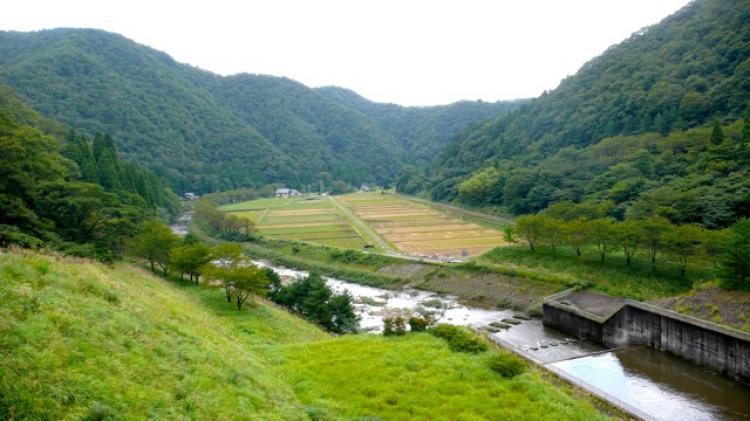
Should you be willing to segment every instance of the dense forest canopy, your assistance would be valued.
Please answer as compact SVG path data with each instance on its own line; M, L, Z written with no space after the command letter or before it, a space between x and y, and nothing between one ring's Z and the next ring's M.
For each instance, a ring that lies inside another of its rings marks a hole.
M558 200L601 199L613 194L611 182L619 182L617 188L631 191L620 202L648 201L650 197L679 194L702 196L707 185L713 184L714 193L703 200L719 204L724 196L734 197L727 206L733 206L747 194L746 177L747 162L732 148L720 152L721 145L706 149L707 132L696 127L715 127L714 119L728 131L735 149L739 147L742 128L729 125L743 116L750 98L750 2L735 0L707 0L693 2L658 24L644 29L585 64L578 73L562 81L559 87L529 102L513 112L485 123L446 148L428 176L419 171L401 175L399 183L413 190L428 190L435 199L502 206L514 213L535 212ZM706 216L708 226L723 226L725 216ZM711 164L725 158L732 159L720 168ZM727 211L734 218L744 210ZM705 210L713 205L690 205Z
M110 260L122 254L125 241L137 228L139 223L146 217L168 218L179 210L179 202L176 196L155 173L136 164L120 161L113 139L107 134L98 134L92 139L71 131L63 142L58 133L64 129L63 125L41 117L23 103L7 88L0 86L0 154L3 158L0 164L0 247L13 243L31 247L45 245L72 254Z
M425 120L417 141L395 128L405 125L400 115L384 118L286 78L246 74L222 77L175 61L166 54L138 44L118 35L96 30L57 29L30 33L0 32L0 79L40 113L74 127L90 136L98 132L111 133L123 157L139 161L169 179L176 190L205 192L257 186L273 182L286 183L301 190L318 188L320 180L329 185L336 180L355 185L365 182L389 183L405 163L425 163L466 125L480 122L514 107L514 103L464 103L446 107L402 108L402 114Z

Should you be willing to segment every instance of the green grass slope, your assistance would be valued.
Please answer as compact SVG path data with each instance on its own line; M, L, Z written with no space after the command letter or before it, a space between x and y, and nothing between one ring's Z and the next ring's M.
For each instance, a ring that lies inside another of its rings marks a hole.
M535 368L513 379L506 379L487 368L489 352L473 355L452 352L443 341L425 333L393 338L365 335L335 337L263 301L238 313L227 304L220 289L161 279L127 263L109 267L84 261L24 252L0 251L0 394L0 419L353 419L545 419L551 416L587 420L603 417L591 403L568 387L553 385Z
M253 346L317 339L327 336L314 327L282 311L266 306L258 306L238 315L222 302L220 291L197 288L181 288L127 265L119 265L112 269L99 265L28 254L2 253L0 259L0 344L4 356L0 362L0 418L71 419L103 413L135 419L155 418L231 419L253 415L271 418L291 418L302 412L293 392L267 363L251 350Z

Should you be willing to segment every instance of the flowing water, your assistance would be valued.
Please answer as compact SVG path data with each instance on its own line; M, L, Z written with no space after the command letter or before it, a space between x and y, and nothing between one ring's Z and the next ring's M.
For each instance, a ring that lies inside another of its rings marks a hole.
M663 420L677 420L750 419L750 388L725 377L663 352L641 347L610 351L596 343L576 339L544 326L538 317L527 320L515 319L516 313L510 310L489 310L461 305L456 297L415 290L389 290L366 286L331 278L325 278L328 285L337 293L347 292L353 297L361 328L366 331L378 332L382 330L383 317L389 315L405 315L431 313L439 322L471 327L475 329L487 329L491 323L510 319L518 323L489 335L492 340L564 375L590 391L613 402L632 409L644 418ZM288 280L298 277L307 276L308 272L271 266L281 276ZM270 266L260 261L255 263L262 266Z
M456 297L415 290L389 290L361 285L332 278L325 278L328 285L337 293L347 292L352 295L362 331L381 332L384 317L394 315L429 314L439 322L498 331L488 335L491 339L566 377L592 392L616 404L633 409L644 418L666 420L750 419L750 388L725 377L663 352L641 347L610 351L594 342L577 340L552 329L544 327L540 318L518 319L512 310L490 310L465 306ZM255 261L258 266L269 266L288 282L296 278L309 275L306 271L273 266L261 261ZM182 215L172 229L177 233L184 236L190 215ZM500 321L504 328L493 328L490 323L500 326Z

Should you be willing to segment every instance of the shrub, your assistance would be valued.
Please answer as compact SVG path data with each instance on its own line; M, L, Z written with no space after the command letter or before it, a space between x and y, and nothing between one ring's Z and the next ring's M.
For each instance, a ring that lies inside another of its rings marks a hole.
M521 374L526 370L526 363L519 357L508 352L498 352L489 357L487 361L488 366L494 371L498 373L505 378L511 378Z
M446 324L439 324L428 331L435 336L446 340L450 348L454 351L460 352L479 353L487 350L487 343L482 338L465 328Z
M398 316L396 317L387 317L383 319L384 323L384 330L383 332L384 336L392 336L401 335L405 334L406 330L405 322L404 317Z
M429 323L425 318L417 317L411 317L408 321L410 328L411 332L419 332L427 330Z

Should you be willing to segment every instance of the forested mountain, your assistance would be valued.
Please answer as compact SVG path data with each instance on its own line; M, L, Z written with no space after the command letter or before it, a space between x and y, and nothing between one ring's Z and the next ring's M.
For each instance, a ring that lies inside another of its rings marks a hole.
M0 32L0 79L38 111L92 135L99 130L111 133L124 157L136 159L168 177L179 190L213 191L276 182L287 183L301 188L338 179L353 184L369 181L384 183L392 180L403 164L424 161L466 125L480 121L505 110L505 106L485 103L464 103L460 106L404 109L406 117L396 116L391 123L386 116L377 116L286 78L244 74L228 77L222 77L175 61L166 54L138 44L118 35L96 30L58 29L30 33ZM433 132L433 136L414 136L406 130L393 128L409 126L409 118L420 119L415 125L424 133Z
M490 103L479 101L462 101L442 106L418 107L406 107L395 104L376 103L365 98L350 90L331 86L316 89L322 94L359 111L376 121L390 134L401 141L412 159L412 164L421 165L428 165L437 157L445 146L453 140L458 133L473 125L506 113L522 105L528 100L501 101Z
M670 147L668 143L681 143L683 150L666 160L667 164L685 154L696 157L705 146L705 140L698 142L698 150L692 151L691 139L701 137L700 132L684 132L698 126L710 126L715 118L727 125L741 117L750 99L750 2L734 0L702 0L691 3L656 25L643 29L584 65L578 73L562 81L559 87L529 102L517 110L488 122L446 148L432 171L432 182L424 184L436 199L449 200L455 199L505 206L515 213L534 212L555 201L566 200L581 201L591 189L586 183L626 161L632 161L630 153L656 158L659 152ZM588 160L595 149L583 150L603 140L616 147L608 151L624 155L612 156L609 165ZM659 177L681 177L698 168L688 169L687 164L672 168L662 168ZM459 196L461 182L466 192L482 183L485 192L480 199ZM626 171L613 178L655 177ZM700 171L716 171L715 167L703 165ZM656 133L645 141L637 134ZM567 167L578 176L574 178L561 167ZM747 170L747 163L740 162L738 170ZM726 189L740 195L745 190ZM732 139L740 142L739 134Z
M101 132L91 139L70 130L66 140L61 140L61 133L68 129L60 123L44 118L28 107L8 88L0 85L0 161L0 247L13 243L29 247L43 245L71 254L110 260L122 254L125 240L144 218L156 216L169 217L179 210L179 202L176 196L155 173L135 163L120 161L112 137Z

